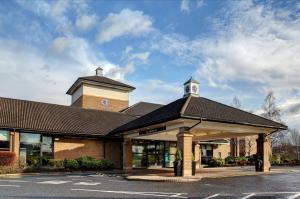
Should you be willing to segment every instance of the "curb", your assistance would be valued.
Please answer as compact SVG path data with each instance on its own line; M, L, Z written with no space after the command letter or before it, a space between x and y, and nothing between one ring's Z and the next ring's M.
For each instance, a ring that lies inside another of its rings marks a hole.
M129 181L141 181L158 182L174 182L181 183L196 182L201 181L202 178L186 178L170 177L153 178L147 178L140 176L129 176L124 178L128 180Z

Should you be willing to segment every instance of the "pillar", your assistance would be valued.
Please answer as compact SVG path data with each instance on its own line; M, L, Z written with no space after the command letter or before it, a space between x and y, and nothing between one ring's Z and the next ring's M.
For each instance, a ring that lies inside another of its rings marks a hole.
M124 139L123 146L123 170L126 172L130 172L132 169L132 141L129 139Z
M270 167L271 167L269 159L270 157L271 148L269 140L266 138L266 134L259 134L257 141L257 152L258 158L259 156L262 161L262 170L263 172L267 172L270 171Z
M19 158L20 136L19 132L11 132L10 135L10 151L15 153L16 157L15 158L15 165L18 166L19 164Z
M193 135L185 128L180 128L180 132L177 135L177 145L179 149L180 150L182 151L183 161L183 165L182 175L183 177L192 175L192 139Z
M201 165L201 155L200 146L199 144L195 144L194 147L194 155L196 163L196 169L199 169Z

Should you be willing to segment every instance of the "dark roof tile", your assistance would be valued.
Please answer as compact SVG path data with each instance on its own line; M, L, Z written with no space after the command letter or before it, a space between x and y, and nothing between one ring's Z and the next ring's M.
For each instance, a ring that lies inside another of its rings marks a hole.
M122 113L126 113L126 114L138 117L145 115L163 106L162 104L158 104L146 102L139 102L121 111Z
M66 106L29 101L5 98L0 98L0 128L20 129L26 131L32 131L52 133L54 134L71 135L98 136L104 136L116 128L136 118L122 113L103 111L86 109L75 107Z

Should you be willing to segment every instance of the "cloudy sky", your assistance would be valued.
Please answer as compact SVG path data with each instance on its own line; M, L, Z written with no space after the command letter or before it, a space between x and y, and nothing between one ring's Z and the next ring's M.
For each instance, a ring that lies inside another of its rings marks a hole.
M140 101L167 103L183 96L182 83L192 76L200 82L200 95L229 105L235 95L241 100L243 109L258 112L268 91L274 91L278 105L282 109L283 119L290 127L300 127L300 1L258 1L188 0L178 1L174 0L142 1L126 0L114 1L43 1L17 0L15 1L2 1L0 7L0 96L69 105L71 99L65 93L78 76L93 75L96 67L102 67L106 76L131 84L137 88L131 95L131 104Z

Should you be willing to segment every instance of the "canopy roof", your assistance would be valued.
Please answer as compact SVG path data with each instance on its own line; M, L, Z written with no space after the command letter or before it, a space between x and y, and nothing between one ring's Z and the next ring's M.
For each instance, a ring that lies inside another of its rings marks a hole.
M181 98L171 103L149 113L126 124L118 128L111 133L115 134L120 133L132 130L173 120L181 118L197 119L205 121L217 122L237 124L249 125L253 126L266 127L278 129L287 129L287 126L282 124L262 117L230 106L201 97L197 97L189 96L190 97Z

